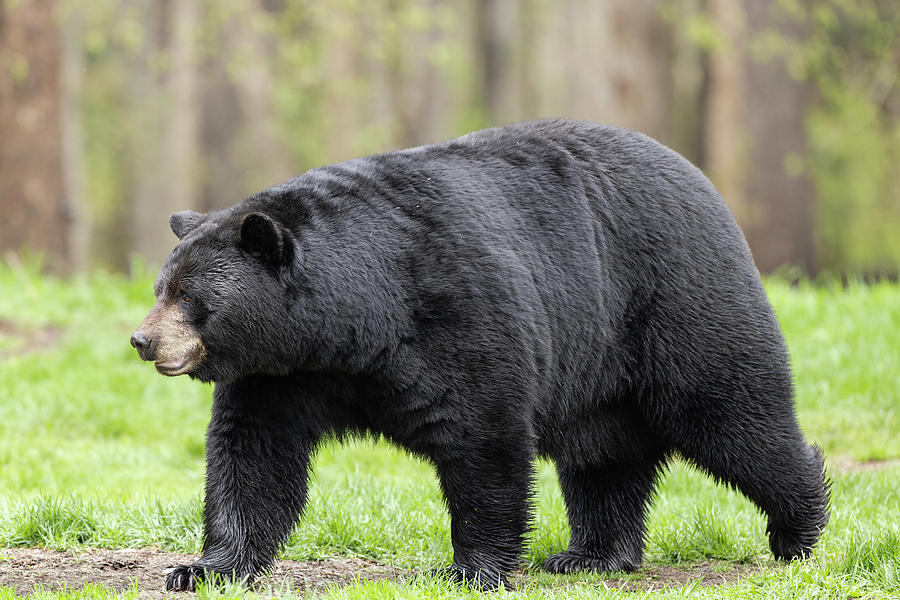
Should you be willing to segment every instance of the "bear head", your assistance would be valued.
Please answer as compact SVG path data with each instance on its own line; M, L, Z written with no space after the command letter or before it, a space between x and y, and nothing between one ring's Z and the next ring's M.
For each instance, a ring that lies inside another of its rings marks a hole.
M290 231L263 212L249 212L232 209L204 214L190 211L173 214L169 223L180 242L165 261L155 284L156 303L130 340L144 361L153 361L158 372L168 376L187 375L205 381L230 381L252 373L285 374L296 364L296 338L292 339L289 310L285 307L285 282L289 280L296 252L296 239Z

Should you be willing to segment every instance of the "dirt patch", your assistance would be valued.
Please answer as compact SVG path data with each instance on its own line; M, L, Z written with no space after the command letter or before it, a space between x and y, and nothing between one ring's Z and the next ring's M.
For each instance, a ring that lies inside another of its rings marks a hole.
M657 565L645 567L624 578L612 578L604 580L606 586L628 591L642 592L667 588L678 588L687 586L697 582L701 586L716 586L734 584L756 573L761 572L761 568L750 565L732 563L721 561L715 561L682 566Z
M88 583L102 584L122 592L136 585L139 599L190 598L194 595L169 593L163 591L166 574L176 565L190 563L197 557L148 548L138 549L63 551L40 549L0 549L0 585L14 587L19 596L26 596L39 587L54 590L79 588ZM683 587L698 582L703 586L715 586L735 583L761 570L757 567L720 561L681 566L650 565L622 578L581 580L563 579L547 587L595 588L599 585L637 592ZM397 581L414 577L416 573L366 560L352 558L314 562L278 561L270 574L257 580L254 587L260 590L271 584L276 589L287 584L299 593L335 584L347 584L360 580L386 580ZM517 588L536 584L528 572L519 571L512 578L512 587Z
M26 328L6 319L0 319L0 342L7 338L14 341L8 348L6 343L0 344L0 359L28 353L54 347L58 344L62 331L59 327L49 326L33 329Z
M0 585L15 587L17 595L26 596L38 587L54 590L63 588L76 589L88 583L102 584L120 591L126 590L136 583L140 599L182 598L194 595L163 593L167 571L176 566L193 562L197 557L148 548L107 550L95 549L83 551L59 551L40 549L0 549ZM402 570L361 559L343 559L315 562L277 561L271 575L257 579L256 587L268 585L278 586L288 583L299 592L332 584L348 583L358 580L397 580L406 573Z
M725 561L705 561L697 564L669 565L648 565L622 577L609 577L598 580L595 576L586 576L584 580L579 580L577 574L572 578L560 579L552 585L547 585L545 578L540 584L527 572L519 572L512 577L512 587L519 588L530 586L571 588L575 589L596 588L600 586L631 592L647 592L670 588L680 588L695 584L704 587L734 584L754 574L765 571L764 567Z

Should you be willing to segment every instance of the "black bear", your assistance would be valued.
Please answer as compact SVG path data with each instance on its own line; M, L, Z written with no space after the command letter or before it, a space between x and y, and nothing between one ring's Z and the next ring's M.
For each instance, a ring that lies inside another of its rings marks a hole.
M176 213L169 222L180 241L161 269L155 288L157 302L131 340L144 360L154 360L158 372L216 382L208 432L204 551L197 563L170 572L166 588L185 591L210 574L249 578L268 566L304 507L311 453L324 437L377 433L434 463L449 512L454 555L449 576L494 588L516 567L529 526L533 460L542 455L556 463L571 528L570 546L544 563L551 572L634 570L642 559L645 514L660 470L675 453L745 494L767 515L771 551L780 559L808 556L829 516L829 489L820 452L806 443L795 418L788 356L782 335L741 232L713 185L684 158L641 134L583 122L547 120L479 131L451 141L321 167L259 193L224 211Z

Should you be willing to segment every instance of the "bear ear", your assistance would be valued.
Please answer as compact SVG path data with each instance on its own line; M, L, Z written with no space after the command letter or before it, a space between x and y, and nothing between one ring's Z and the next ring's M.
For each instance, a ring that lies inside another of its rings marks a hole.
M290 263L293 259L293 247L289 233L267 215L255 212L245 216L241 222L239 244L248 251L257 254L270 264L274 266L280 266Z
M190 210L175 213L170 216L169 223L174 234L181 240L188 234L199 226L206 218L205 214Z

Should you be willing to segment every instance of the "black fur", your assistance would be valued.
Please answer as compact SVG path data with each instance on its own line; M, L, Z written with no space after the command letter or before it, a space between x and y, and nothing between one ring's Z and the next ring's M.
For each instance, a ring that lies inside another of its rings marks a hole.
M721 197L701 173L676 153L637 133L572 121L542 121L477 132L452 141L318 168L221 211L172 223L182 240L161 270L157 294L189 293L188 317L206 346L206 359L191 376L216 383L212 418L208 431L204 553L195 566L175 569L167 587L184 590L208 572L251 577L269 564L304 507L310 455L324 435L375 432L434 462L450 513L455 577L494 586L516 567L530 520L533 459L543 454L556 462L573 532L569 549L546 560L550 571L634 569L642 559L645 514L658 474L675 452L742 492L767 513L772 550L779 559L807 556L828 519L829 494L820 453L805 442L795 419L790 371L784 341L741 233Z

